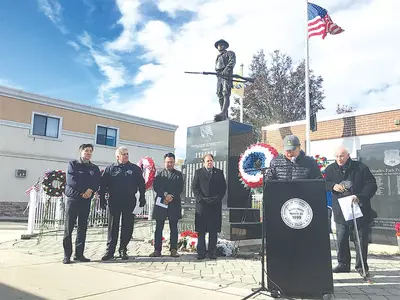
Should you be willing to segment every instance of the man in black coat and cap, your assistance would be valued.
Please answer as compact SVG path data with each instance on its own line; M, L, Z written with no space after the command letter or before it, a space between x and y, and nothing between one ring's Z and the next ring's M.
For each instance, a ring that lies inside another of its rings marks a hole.
M236 63L236 56L234 52L226 50L229 46L228 42L222 39L216 42L214 46L218 49L219 53L216 59L215 69L218 74L217 89L217 95L219 99L219 103L221 108L221 113L215 116L215 121L219 121L228 119L228 112L230 101L231 90L233 86L232 80L233 70Z
M375 178L367 166L361 162L352 160L347 149L343 147L339 147L335 152L335 156L336 162L329 165L326 169L326 174L327 190L332 191L332 206L336 228L338 247L338 266L332 270L336 273L345 273L350 272L350 266L351 258L349 244L349 237L351 232L356 242L354 220L345 221L338 199L342 197L351 196L354 202L359 203L363 216L357 219L358 234L359 234L363 260L367 277L369 274L367 261L368 247L369 225L371 221L371 204L370 200L377 191L377 186ZM363 276L362 264L357 243L355 243L356 249L356 260L355 269Z
M196 170L192 184L192 191L196 198L195 225L195 231L198 232L198 245L197 247L198 259L204 259L206 254L206 247L205 236L207 232L209 233L208 246L208 254L210 259L216 259L216 249L218 233L221 232L222 222L222 200L225 194L227 186L223 171L214 167L214 158L212 154L208 154L203 157L204 167Z

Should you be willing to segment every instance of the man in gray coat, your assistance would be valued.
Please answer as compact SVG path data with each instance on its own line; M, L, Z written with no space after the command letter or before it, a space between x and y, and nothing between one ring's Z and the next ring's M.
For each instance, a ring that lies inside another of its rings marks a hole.
M180 196L183 190L184 182L182 173L174 168L175 164L175 155L172 153L167 153L164 157L164 168L155 178L153 185L154 190L156 193L156 201L153 212L153 217L156 221L156 226L154 242L154 252L150 253L150 257L160 257L162 250L162 235L166 217L169 221L170 231L170 255L173 257L179 257L177 252L178 230L178 220L182 218L181 205L181 198ZM167 208L157 205L157 199L159 199L162 204L167 205Z

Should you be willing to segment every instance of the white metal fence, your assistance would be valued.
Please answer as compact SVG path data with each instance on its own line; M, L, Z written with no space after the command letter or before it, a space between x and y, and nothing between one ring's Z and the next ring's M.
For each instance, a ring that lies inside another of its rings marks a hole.
M63 228L65 219L65 202L66 198L64 195L61 197L48 197L41 187L39 190L31 189L30 194L30 198L27 209L29 209L27 234L33 234L39 231L58 230ZM88 220L88 227L97 227L106 226L108 223L108 209L102 210L100 206L100 201L97 194L91 201L91 205ZM151 216L154 204L155 192L152 190L148 190L145 195L146 197L146 205L136 214L136 218L139 218L151 220Z

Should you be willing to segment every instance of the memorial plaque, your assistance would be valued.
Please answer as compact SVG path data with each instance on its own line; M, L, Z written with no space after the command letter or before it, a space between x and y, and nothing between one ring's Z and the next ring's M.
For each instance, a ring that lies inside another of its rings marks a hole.
M398 244L394 233L395 231L394 226L395 222L400 222L400 142L390 142L388 143L382 143L363 145L358 153L360 161L366 164L370 169L372 174L375 176L378 188L376 194L371 200L372 207L375 218L373 224L372 233L372 241L388 244ZM374 232L379 232L379 235L374 234Z

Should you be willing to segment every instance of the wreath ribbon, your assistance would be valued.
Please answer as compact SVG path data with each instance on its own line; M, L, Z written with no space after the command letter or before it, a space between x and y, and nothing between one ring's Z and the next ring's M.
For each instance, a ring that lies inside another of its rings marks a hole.
M156 169L154 161L151 157L146 156L146 157L141 158L138 163L138 165L142 170L146 186L146 190L150 189L152 187L155 177L156 173Z

